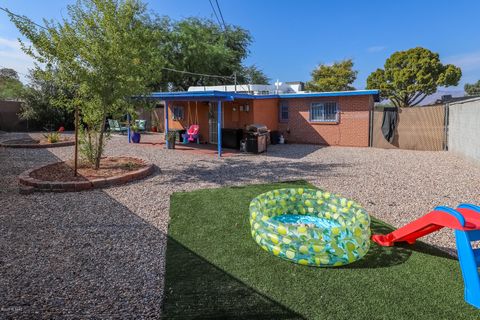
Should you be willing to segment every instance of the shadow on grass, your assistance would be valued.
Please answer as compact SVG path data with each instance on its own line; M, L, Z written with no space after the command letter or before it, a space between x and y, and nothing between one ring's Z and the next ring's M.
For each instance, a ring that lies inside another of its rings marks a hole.
M406 243L398 243L391 247L383 247L378 245L373 241L371 241L370 249L366 255L360 260L352 264L341 267L342 268L373 268L390 267L404 263L411 255L413 251L444 258L455 260L455 258L448 253L422 242L416 242L413 246ZM376 219L372 218L371 225L372 234L388 234L396 229Z
M304 317L253 289L210 263L168 236L167 245L165 295L162 314L164 319L304 319Z
M414 245L410 245L406 243L400 243L395 245L395 247L400 248L404 248L413 251L429 255L448 259L453 260L458 260L458 259L449 253L438 248L427 244L423 242L417 241ZM444 249L447 250L447 248Z
M360 260L354 263L340 267L341 268L351 269L362 268L380 268L389 267L401 264L408 260L412 253L410 247L400 247L396 246L392 247L383 247L376 244L375 242L371 241L370 248L366 255ZM371 219L371 228L372 234L386 234L393 231L395 229L375 219Z
M252 288L238 279L209 262L168 235L167 243L166 264L166 279L162 314L164 319L305 319L305 317ZM412 245L403 244L393 247L381 247L372 242L370 250L363 259L353 264L335 269L384 268L402 264L409 259L413 250L436 256L451 258L448 254L423 243ZM372 232L385 233L391 232L393 228L383 223L372 219Z

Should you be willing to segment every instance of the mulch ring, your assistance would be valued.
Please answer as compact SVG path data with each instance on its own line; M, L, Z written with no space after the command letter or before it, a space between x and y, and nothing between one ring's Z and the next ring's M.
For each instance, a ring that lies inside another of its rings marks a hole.
M18 138L16 139L5 140L0 142L0 147L15 148L51 148L58 147L71 146L75 144L74 139L64 138L57 142L53 143L48 142L45 138L38 139L30 138Z
M88 190L90 189L107 187L142 179L153 173L154 166L141 159L132 157L106 157L101 160L100 169L94 170L91 166L84 164L79 164L77 177L74 177L74 168L73 161L59 162L39 167L25 171L19 177L20 189L21 193L29 193L34 191L51 192L68 192Z

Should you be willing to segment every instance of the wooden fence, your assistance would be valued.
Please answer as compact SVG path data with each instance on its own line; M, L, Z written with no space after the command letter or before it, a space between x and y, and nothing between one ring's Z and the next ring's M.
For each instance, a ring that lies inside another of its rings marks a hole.
M15 101L8 101L0 100L0 131L28 131L28 126L27 121L21 120L18 114L21 108L21 102Z

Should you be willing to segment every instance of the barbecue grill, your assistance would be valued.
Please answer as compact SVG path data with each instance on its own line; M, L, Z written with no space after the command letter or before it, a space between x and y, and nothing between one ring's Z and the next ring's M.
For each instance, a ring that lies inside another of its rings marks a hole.
M246 151L253 153L261 153L267 151L267 145L269 133L267 126L260 124L252 124L246 126Z

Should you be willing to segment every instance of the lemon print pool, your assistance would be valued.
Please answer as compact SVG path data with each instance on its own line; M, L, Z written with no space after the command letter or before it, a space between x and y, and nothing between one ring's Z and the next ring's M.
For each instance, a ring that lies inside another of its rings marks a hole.
M360 259L365 255L369 248L370 242L370 218L365 210L353 201L331 193L315 189L291 188L293 189L280 189L261 194L252 200L250 204L250 220L252 237L263 249L279 257L302 265L323 266L339 266L351 263Z

